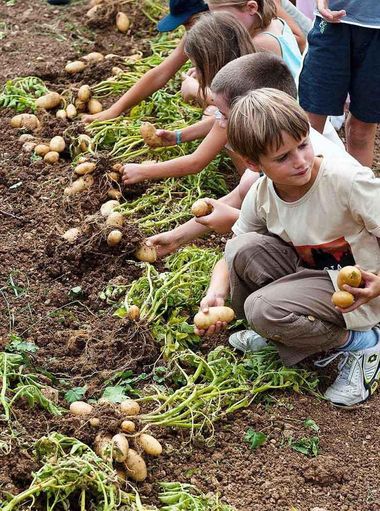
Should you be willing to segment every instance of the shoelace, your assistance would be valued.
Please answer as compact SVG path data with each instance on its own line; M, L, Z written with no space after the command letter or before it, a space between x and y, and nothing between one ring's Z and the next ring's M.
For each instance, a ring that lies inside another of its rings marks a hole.
M343 368L347 363L350 357L353 359L353 363L356 363L359 367L360 372L363 379L364 379L364 374L362 365L360 362L361 355L356 355L355 352L343 351L333 353L333 354L323 359L314 362L314 365L318 367L325 367L338 357L343 356L344 358L339 361L338 368L339 373L338 378L347 379L348 381L348 374L346 375L352 364L348 367L343 374ZM365 396L365 387L361 386L361 396L364 400ZM352 374L354 374L354 370Z

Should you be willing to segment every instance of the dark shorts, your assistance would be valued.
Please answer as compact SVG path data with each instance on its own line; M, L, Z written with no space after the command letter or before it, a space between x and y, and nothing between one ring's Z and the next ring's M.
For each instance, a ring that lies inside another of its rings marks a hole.
M350 112L361 121L369 123L375 123L380 122L380 29L366 28L342 23L334 24L328 23L317 16L313 27L309 33L308 38L309 47L304 62L299 81L299 103L308 112L317 114L338 116L342 114L347 95L350 94Z

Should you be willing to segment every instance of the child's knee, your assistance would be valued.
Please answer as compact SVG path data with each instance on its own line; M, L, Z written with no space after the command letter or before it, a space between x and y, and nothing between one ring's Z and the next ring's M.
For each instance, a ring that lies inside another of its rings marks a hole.
M226 245L225 252L225 258L229 267L232 268L239 274L241 269L246 267L248 261L252 259L252 250L260 244L261 235L254 232L243 234L229 240Z

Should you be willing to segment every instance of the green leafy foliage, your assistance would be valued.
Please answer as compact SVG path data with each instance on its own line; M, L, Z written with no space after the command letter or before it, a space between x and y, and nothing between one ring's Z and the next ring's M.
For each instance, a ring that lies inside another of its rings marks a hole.
M64 396L64 399L70 404L73 402L83 400L84 397L87 390L87 386L82 386L84 387L75 387L66 392Z
M311 429L316 432L318 432L320 429L320 427L316 424L314 420L310 418L307 418L303 423L304 427Z
M261 446L265 443L267 439L267 435L261 432L256 431L251 428L249 428L246 433L244 437L244 441L249 444L250 448L253 450Z
M319 437L315 436L309 437L303 437L298 440L290 439L289 442L290 447L294 450L308 456L317 456L319 453Z
M227 504L221 502L218 496L210 493L206 495L193 485L184 483L174 482L168 483L160 483L161 490L158 497L160 501L164 506L160 507L160 511L235 511L235 509Z
M28 77L17 78L7 81L0 95L0 108L4 108L6 107L15 109L18 112L22 112L28 110L36 111L35 99L49 92L43 81L40 78L32 76L26 76Z

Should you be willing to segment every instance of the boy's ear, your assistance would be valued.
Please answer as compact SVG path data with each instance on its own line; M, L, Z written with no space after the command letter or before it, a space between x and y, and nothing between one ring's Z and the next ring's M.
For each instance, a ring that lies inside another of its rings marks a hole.
M245 164L246 162L247 168L255 172L260 172L261 170L261 169L259 164L254 162L250 160L245 159Z
M246 7L247 10L252 16L258 12L259 8L258 4L256 0L248 0Z

